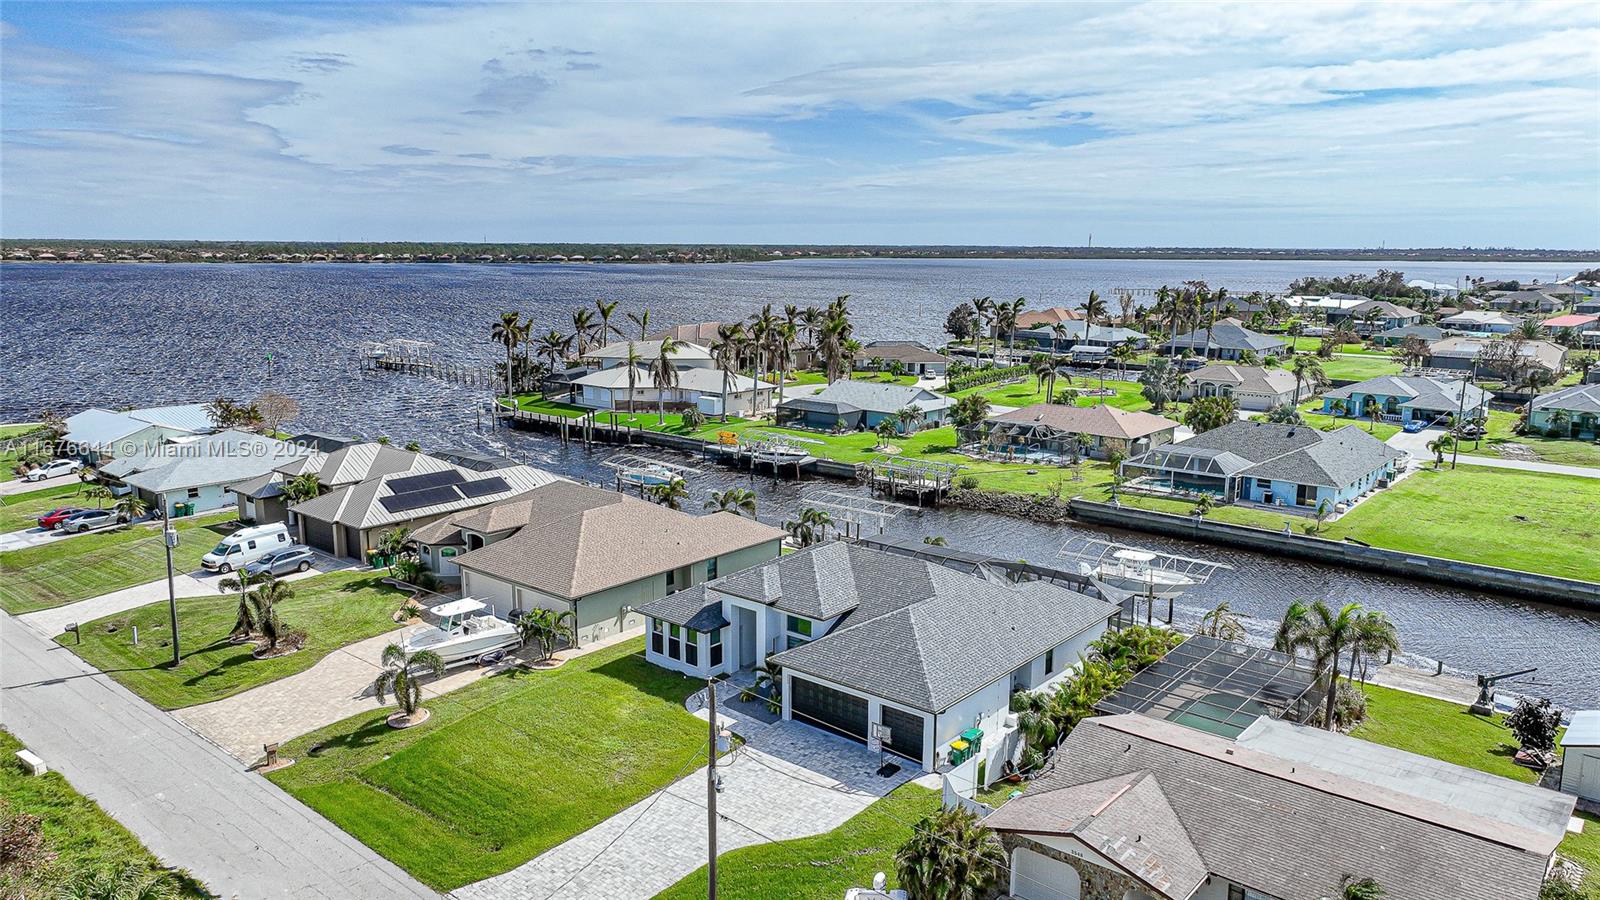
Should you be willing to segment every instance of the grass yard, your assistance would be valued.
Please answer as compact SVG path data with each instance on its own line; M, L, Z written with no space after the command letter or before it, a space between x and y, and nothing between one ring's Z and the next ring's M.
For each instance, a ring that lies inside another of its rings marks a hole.
M633 640L577 658L550 672L519 671L484 679L427 704L433 715L426 723L400 732L385 726L386 711L357 716L293 741L283 751L297 763L267 776L299 799L434 889L449 890L511 869L582 832L704 764L705 724L685 711L682 703L700 684L645 662L642 640Z
M969 393L983 393L993 405L1021 407L1047 402L1046 392L1038 389L1035 380L1031 377L1019 383L970 389L954 395L959 397ZM1101 402L1129 411L1149 411L1151 404L1143 397L1141 386L1136 382L1116 380L1108 377L1104 382L1104 387L1117 391L1113 397L1097 397L1079 396L1076 405L1086 407L1097 405ZM1056 380L1056 394L1072 388L1081 392L1100 389L1101 381L1098 377L1087 378L1077 377L1069 385L1064 378Z
M718 889L726 896L759 900L836 900L852 887L870 887L876 872L888 873L891 887L896 883L894 854L911 836L913 824L939 809L939 796L936 792L908 783L879 800L831 832L802 839L752 845L722 854L718 861ZM704 866L661 893L655 900L693 900L707 895L707 874Z
M56 640L154 705L168 710L213 701L303 671L339 647L398 628L392 617L407 595L380 582L381 574L337 572L288 583L296 595L277 607L284 625L308 633L301 650L285 656L258 660L250 657L254 644L234 644L227 641L236 617L237 593L178 600L181 664L175 669L170 667L169 605L163 601L81 625L83 643L77 646L68 634ZM139 626L140 646L132 645L131 627Z
M1374 423L1369 419L1352 418L1348 416L1336 416L1321 412L1323 404L1319 398L1301 404L1299 408L1305 422L1321 430L1328 431L1354 424L1367 431L1379 440L1385 441L1390 437L1402 430L1401 426L1380 422ZM1252 415L1252 419L1259 421L1267 421L1266 413Z
M37 517L57 507L75 505L90 508L95 507L95 501L79 496L85 487L80 484L69 484L0 497L0 533L27 529L35 526Z
M0 482L13 480L17 477L14 468L17 464L19 454L13 450L0 452ZM31 433L39 427L39 423L22 423L18 424L0 426L0 442Z
M1525 458L1504 448L1508 443L1526 447L1541 461L1557 464L1600 467L1600 445L1573 439L1554 439L1538 435L1519 435L1514 432L1519 416L1510 412L1490 410L1486 437L1480 442L1462 442L1460 449L1462 453L1516 459Z
M48 544L0 553L0 608L15 615L53 607L153 581L166 575L165 554L159 527L140 524L91 534L59 539ZM175 571L188 572L198 568L200 557L214 547L219 539L237 526L236 513L231 511L176 521L181 543L173 553Z
M1527 783L1535 781L1535 772L1514 764L1515 740L1498 713L1493 718L1476 717L1457 704L1374 685L1367 685L1368 709L1367 719L1351 732L1355 737ZM1578 861L1589 872L1585 886L1591 896L1600 898L1600 816L1579 813L1586 823L1582 834L1568 834L1557 852Z
M1386 356L1337 356L1331 359L1321 361L1325 376L1331 380L1361 381L1385 375L1399 375L1403 369L1401 364Z
M96 873L131 869L166 882L184 897L211 896L185 875L168 870L138 839L91 800L79 793L56 771L37 778L26 773L14 754L24 745L7 731L0 730L0 808L8 812L38 816L45 850L56 855L53 861L6 885L17 890L16 896L81 896L68 888L94 877Z
M1295 351L1303 353L1309 352L1314 353L1320 350L1322 337L1300 336L1291 338L1287 335L1279 334L1279 338L1287 341ZM1374 351L1358 342L1342 344L1336 352L1363 355L1384 355L1378 351Z

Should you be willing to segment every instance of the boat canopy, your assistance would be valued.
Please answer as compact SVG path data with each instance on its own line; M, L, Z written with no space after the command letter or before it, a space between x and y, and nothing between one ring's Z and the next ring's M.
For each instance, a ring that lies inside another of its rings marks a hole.
M1113 556L1117 559L1128 562L1138 562L1147 563L1152 561L1156 558L1156 554L1152 552L1132 549L1122 549L1114 552Z
M469 597L437 605L429 609L430 613L442 618L478 612L488 607L482 602Z

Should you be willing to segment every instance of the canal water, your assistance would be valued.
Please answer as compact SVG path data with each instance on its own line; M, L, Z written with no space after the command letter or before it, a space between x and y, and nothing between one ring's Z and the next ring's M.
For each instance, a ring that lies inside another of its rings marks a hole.
M981 260L977 261L818 261L754 265L541 267L293 265L0 266L0 421L22 421L48 409L71 413L89 404L116 406L250 396L268 387L295 396L303 410L296 427L440 448L489 450L575 478L608 484L613 472L601 464L616 448L587 449L538 434L490 427L481 417L483 394L425 378L360 373L355 360L362 341L410 338L431 341L440 355L486 364L495 357L487 327L502 309L521 309L543 327L561 327L572 306L599 298L621 300L620 311L650 307L652 326L747 315L763 302L817 304L849 292L862 339L908 336L936 343L946 310L969 296L1028 296L1033 306L1078 304L1089 289L1152 286L1200 277L1240 295L1254 289L1280 290L1297 275L1373 271L1377 263L1327 262ZM1233 568L1178 600L1177 619L1188 625L1222 599L1242 614L1253 640L1267 641L1283 608L1296 598L1358 603L1387 612L1398 624L1410 663L1465 674L1539 667L1536 683L1508 685L1570 707L1600 707L1600 616L1520 600L1139 534L1037 524L1001 516L943 509L903 510L883 527L897 537L943 536L951 545L1044 565L1061 564L1060 549L1070 538L1087 534L1226 563ZM837 481L774 481L657 450L642 450L700 468L689 480L693 505L715 490L740 484L757 490L762 520L779 524L819 491L852 490ZM1550 280L1575 268L1548 264L1391 264L1409 276L1447 282L1466 275Z

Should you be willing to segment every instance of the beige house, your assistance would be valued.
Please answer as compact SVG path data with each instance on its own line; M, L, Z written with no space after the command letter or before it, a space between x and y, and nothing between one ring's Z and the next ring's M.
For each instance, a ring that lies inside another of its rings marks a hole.
M1043 403L1025 407L991 417L978 424L959 429L962 446L1009 453L1028 458L1036 456L1065 457L1085 455L1103 459L1115 452L1129 458L1173 441L1179 422L1145 412L1130 411L1103 404L1091 407Z
M1186 402L1198 398L1232 396L1240 409L1262 411L1295 402L1296 382L1293 374L1282 369L1222 364L1214 364L1202 367L1189 374L1180 394L1180 399ZM1302 398L1309 396L1314 387L1301 383Z
M415 535L423 560L441 577L460 577L461 593L487 603L498 616L539 608L574 613L579 644L643 628L646 619L636 611L647 602L778 557L783 531L725 511L697 517L612 491L558 480L500 503L455 515L418 530Z

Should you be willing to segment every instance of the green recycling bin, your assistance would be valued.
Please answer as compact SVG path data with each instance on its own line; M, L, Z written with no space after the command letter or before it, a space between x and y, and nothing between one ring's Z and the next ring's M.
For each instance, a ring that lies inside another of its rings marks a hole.
M184 503L184 516L193 516L196 511L196 503L193 501L188 501Z

